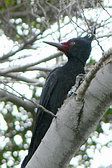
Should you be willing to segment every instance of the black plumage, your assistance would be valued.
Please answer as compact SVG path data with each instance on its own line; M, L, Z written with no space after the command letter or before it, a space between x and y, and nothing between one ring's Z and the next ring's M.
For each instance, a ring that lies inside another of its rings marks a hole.
M66 98L68 92L75 83L76 77L77 75L85 73L84 68L86 62L89 57L91 50L91 43L93 39L94 35L95 34L91 35L88 35L84 37L80 37L71 39L68 41L63 43L59 43L47 42L46 43L56 47L61 51L64 52L68 59L67 63L63 66L55 69L49 74L42 92L40 99L40 104L49 110L56 114L58 110L61 106ZM28 162L31 158L35 151L38 147L41 142L42 139L46 133L49 128L52 121L52 117L48 114L42 111L42 109L38 108L37 113L37 117L36 122L31 141L28 154L25 158L22 164L21 168L24 168Z

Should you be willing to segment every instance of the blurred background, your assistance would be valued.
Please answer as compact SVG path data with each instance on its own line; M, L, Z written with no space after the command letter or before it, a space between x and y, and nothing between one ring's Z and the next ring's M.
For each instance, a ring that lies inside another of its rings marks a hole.
M19 168L22 161L27 153L31 138L33 125L35 120L37 103L38 103L41 92L47 76L51 70L58 66L62 66L66 61L66 57L60 52L53 47L43 43L43 41L64 41L80 36L84 36L92 31L93 27L96 27L96 37L92 44L92 50L91 55L87 63L87 67L90 68L101 58L102 54L112 46L112 0L59 0L16 0L0 0L0 168ZM73 158L70 163L69 168L103 168L112 167L112 106L107 109L106 114L100 122L95 132L89 137L87 141L80 149L76 157Z

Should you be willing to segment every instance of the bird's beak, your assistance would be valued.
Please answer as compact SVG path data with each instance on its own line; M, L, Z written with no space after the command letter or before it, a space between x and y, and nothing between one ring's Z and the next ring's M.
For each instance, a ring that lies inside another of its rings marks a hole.
M63 46L61 43L49 42L44 41L44 43L51 45L59 49L61 49Z

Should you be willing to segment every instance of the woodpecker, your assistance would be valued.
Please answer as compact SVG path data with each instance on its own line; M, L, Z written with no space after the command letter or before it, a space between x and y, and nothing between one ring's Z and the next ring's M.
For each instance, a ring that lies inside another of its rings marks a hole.
M66 42L59 43L51 42L44 42L46 43L57 48L57 49L61 51L67 56L68 60L65 64L64 66L56 68L49 74L47 78L44 86L42 92L40 99L40 104L49 110L56 114L58 110L58 108L60 108L67 96L68 91L70 90L75 83L77 75L81 74L85 74L85 70L84 69L86 62L90 55L91 51L91 43L93 39L95 34L95 29L92 34L89 34L84 37L80 37L74 38L71 39ZM42 140L50 126L52 121L52 116L47 113L46 113L40 108L38 108L37 112L37 116L34 129L32 138L28 153L23 162L21 168L25 168L26 165L29 161L40 144Z

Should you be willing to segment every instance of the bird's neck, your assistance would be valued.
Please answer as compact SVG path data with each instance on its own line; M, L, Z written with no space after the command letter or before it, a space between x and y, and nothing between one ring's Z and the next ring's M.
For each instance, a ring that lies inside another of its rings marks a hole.
M85 65L85 62L84 62L80 59L77 57L73 58L75 57L71 57L70 59L69 57L67 64L74 66L76 65L82 67L82 69Z
M81 66L82 65L84 67L86 63L83 59L83 55L81 58L80 54L78 55L72 56L72 54L69 58L68 56L68 62L74 62Z
M64 69L68 70L66 71L70 71L74 72L79 71L79 73L84 73L84 66L86 65L79 60L75 58L71 58L67 60L69 61L64 65Z

